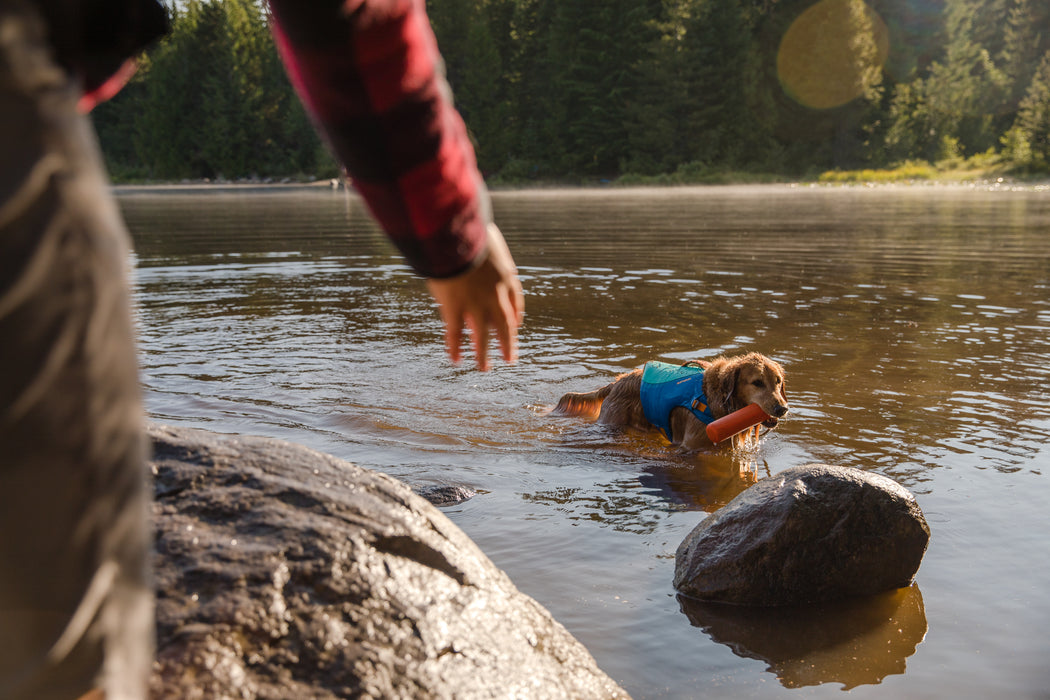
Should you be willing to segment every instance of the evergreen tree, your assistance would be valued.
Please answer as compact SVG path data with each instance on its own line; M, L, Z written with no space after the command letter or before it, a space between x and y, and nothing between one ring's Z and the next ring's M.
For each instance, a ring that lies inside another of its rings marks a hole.
M1016 123L1004 139L1009 149L1009 154L1017 164L1032 170L1046 172L1050 171L1050 51L1047 51L1039 64L1027 93L1021 103Z
M1042 0L1013 0L1003 31L1002 47L995 59L1006 79L1008 88L1007 98L1010 111L1014 111L1031 83L1039 63L1039 58L1045 51L1050 50L1050 5Z
M738 166L762 160L762 149L767 146L772 123L761 119L763 112L757 109L756 70L750 27L740 0L707 0L694 9L685 25L684 55L689 77L690 110L684 124L687 142L683 146L689 160L710 164Z
M476 138L479 164L483 172L497 170L507 158L508 150L506 135L506 125L509 109L502 97L505 88L501 56L484 17L477 17L470 24L467 31L466 54L467 69L463 76L460 93L464 97L457 102L462 106L463 115Z
M615 165L608 156L609 142L597 136L609 119L608 91L602 89L609 82L603 77L608 47L608 37L604 23L611 10L605 3L594 3L587 0L563 0L556 5L547 41L550 89L543 129L548 139L548 156L561 172L587 172L592 174Z
M686 121L700 106L697 100L698 91L690 87L695 63L691 61L685 49L686 24L694 0L665 0L657 6L654 16L642 30L640 40L645 51L635 68L638 90L624 111L628 126L624 166L629 171L645 174L659 174L673 171L689 159L686 150L687 134Z
M936 160L941 154L941 140L938 130L939 124L926 101L927 92L925 83L921 78L896 86L887 116L889 126L884 137L887 160L892 163L912 159L930 161Z
M446 77L454 89L460 82L461 76L466 69L466 29L475 15L483 10L484 0L429 0L426 4L427 14L443 57Z
M627 154L629 105L636 94L635 69L645 52L641 41L650 18L646 4L630 0L611 0L597 4L586 0L562 0L554 9L547 43L550 89L548 102L547 127L543 130L556 150L556 160L564 172L610 176L615 175Z
M452 0L433 4L428 11L446 66L446 74L455 97L455 102L475 142L479 165L483 171L497 170L507 160L509 148L507 126L510 110L506 97L507 79L504 73L504 60L495 36L510 35L509 19L496 10L506 3L489 3L484 0ZM493 18L501 19L508 24L497 23ZM504 51L510 50L504 42Z
M993 56L999 53L1002 45L1002 27L1006 17L1005 0L948 0L945 13L947 38L944 61L933 64L926 82L927 101L939 139L940 157L962 156L985 151L995 145L998 139L996 117L1006 112L1009 92L1006 76L995 63Z
M111 102L96 109L95 122L112 173L163 179L265 176L301 173L328 175L335 173L333 161L323 152L318 139L284 75L270 35L261 0L191 0L182 5L171 5L172 31L150 53L140 59L140 69L133 82Z
M550 68L548 60L549 29L556 1L549 0L514 0L509 27L509 34L512 44L506 59L506 73L508 96L507 148L508 160L501 169L505 174L515 177L533 177L552 174L548 157L550 145L546 131L551 127L547 114L552 101L549 78Z

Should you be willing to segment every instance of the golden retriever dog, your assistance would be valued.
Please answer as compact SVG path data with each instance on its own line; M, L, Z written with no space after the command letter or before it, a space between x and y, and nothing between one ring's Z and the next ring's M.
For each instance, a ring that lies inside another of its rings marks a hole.
M741 356L720 357L712 361L699 360L676 365L654 361L620 376L608 385L588 393L566 393L552 411L552 415L597 418L599 423L645 431L660 431L673 444L690 451L713 446L706 432L707 424L753 403L757 404L771 417L761 424L772 430L789 410L783 367L762 354L752 352ZM732 445L739 447L758 437L759 426L733 436Z

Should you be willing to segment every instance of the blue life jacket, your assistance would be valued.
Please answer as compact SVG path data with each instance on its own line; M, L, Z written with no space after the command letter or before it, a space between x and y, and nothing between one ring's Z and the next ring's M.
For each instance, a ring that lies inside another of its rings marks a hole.
M648 421L662 430L668 440L673 441L670 423L670 415L673 409L680 406L687 408L705 425L716 420L709 408L703 385L704 370L696 365L677 365L656 361L646 362L643 370L641 388L641 399L644 415Z

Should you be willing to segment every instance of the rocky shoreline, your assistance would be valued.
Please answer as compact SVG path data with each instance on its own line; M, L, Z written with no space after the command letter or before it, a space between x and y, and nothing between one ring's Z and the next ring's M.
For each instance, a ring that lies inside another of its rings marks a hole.
M395 479L285 441L151 425L155 554L158 647L151 682L152 698L255 698L272 700L355 697L451 698L460 697L627 698L627 694L598 667L589 652L537 602L520 592L471 540L432 505Z

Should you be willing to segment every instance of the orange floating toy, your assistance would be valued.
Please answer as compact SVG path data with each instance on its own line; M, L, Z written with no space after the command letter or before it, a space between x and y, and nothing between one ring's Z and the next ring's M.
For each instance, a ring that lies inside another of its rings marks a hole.
M718 443L736 434L744 431L771 418L758 404L750 404L745 407L714 421L707 425L706 430L707 435L713 443Z

